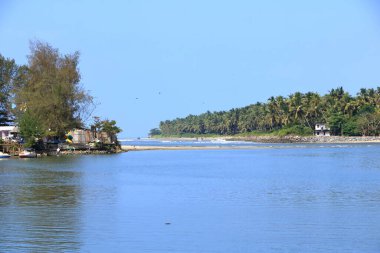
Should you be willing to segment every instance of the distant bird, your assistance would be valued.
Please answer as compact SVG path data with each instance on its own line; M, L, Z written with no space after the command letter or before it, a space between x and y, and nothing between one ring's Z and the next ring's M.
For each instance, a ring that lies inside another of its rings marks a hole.
M135 98L136 100L140 98Z
M165 225L171 225L171 223L170 222L166 222Z
M161 95L161 92L158 92L159 95Z

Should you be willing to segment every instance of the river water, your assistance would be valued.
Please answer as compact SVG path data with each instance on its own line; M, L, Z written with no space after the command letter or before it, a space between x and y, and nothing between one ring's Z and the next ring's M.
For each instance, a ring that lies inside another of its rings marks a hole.
M0 252L227 252L380 252L380 144L363 145L287 145L280 148L267 148L251 150L206 150L130 152L112 155L97 155L62 157L50 157L27 160L13 159L0 160Z

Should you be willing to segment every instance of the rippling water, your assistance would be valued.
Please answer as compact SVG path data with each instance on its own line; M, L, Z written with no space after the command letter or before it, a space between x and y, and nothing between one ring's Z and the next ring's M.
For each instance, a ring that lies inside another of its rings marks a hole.
M289 146L294 148L246 150L160 151L134 152L111 155L64 157L52 157L28 160L11 159L0 161L0 252L217 252L380 252L380 145L321 145Z

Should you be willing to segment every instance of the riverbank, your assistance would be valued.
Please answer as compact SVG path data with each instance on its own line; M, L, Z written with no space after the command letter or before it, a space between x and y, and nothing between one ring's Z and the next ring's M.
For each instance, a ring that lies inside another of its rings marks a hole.
M380 137L376 136L280 136L249 136L245 137L228 137L224 140L237 141L235 140L242 141L246 141L264 143L331 143L335 144L344 143L373 143L380 142Z
M296 136L292 135L284 136L269 136L230 136L208 137L197 137L191 138L187 137L183 138L179 137L157 138L157 139L165 141L215 141L219 140L226 141L242 141L260 143L330 143L334 144L345 143L380 143L380 136Z
M228 136L229 137L217 138L210 137L204 138L159 138L164 142L179 142L174 144L176 146L160 145L151 146L147 145L122 145L121 150L126 152L131 151L165 150L243 150L283 148L296 148L301 146L299 145L288 145L291 144L338 144L336 145L343 144L380 143L380 137L357 137L327 136L323 137L311 136L306 137L294 136L277 137L269 136L236 137ZM241 145L238 144L234 145L224 145L224 142L228 143L228 141L234 141L247 142ZM269 145L258 145L254 143L264 143ZM190 142L192 144L180 144L182 143ZM207 142L211 143L207 147ZM252 145L248 144L252 142ZM272 144L278 144L276 145L270 145ZM285 144L283 145L277 145L279 144Z
M160 150L229 150L234 149L232 150L245 149L257 149L270 148L272 147L246 146L195 146L197 145L191 146L180 146L182 145L176 146L138 146L124 145L122 146L121 147L122 151L127 151L125 152L134 151L139 151Z

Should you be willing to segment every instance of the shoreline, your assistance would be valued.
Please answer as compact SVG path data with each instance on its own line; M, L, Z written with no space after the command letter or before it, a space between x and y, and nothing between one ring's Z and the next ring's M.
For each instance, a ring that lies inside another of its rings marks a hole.
M357 144L364 143L380 143L380 136L231 136L209 137L200 137L189 138L191 137L176 137L150 138L152 139L166 141L240 141L258 143L271 143L275 144L280 143L297 143L301 144L316 143L346 144L349 143Z
M380 144L380 142L356 142L336 143L264 143L268 145L260 145L254 146L246 145L222 146L224 145L206 146L199 146L195 145L191 146L180 146L182 145L174 146L147 146L139 145L135 146L129 145L121 145L121 152L146 151L169 151L178 150L176 151L183 150L181 151L190 150L253 150L276 149L287 149L310 148L318 148L327 147L326 144L331 146L335 148L344 147L341 145L345 145L376 144ZM306 145L310 145L311 146L306 146ZM316 144L312 145L309 144Z
M121 147L122 151L126 152L135 151L144 151L165 150L233 150L252 149L263 149L272 148L268 146L267 147L251 146L199 146L140 146L122 145Z

